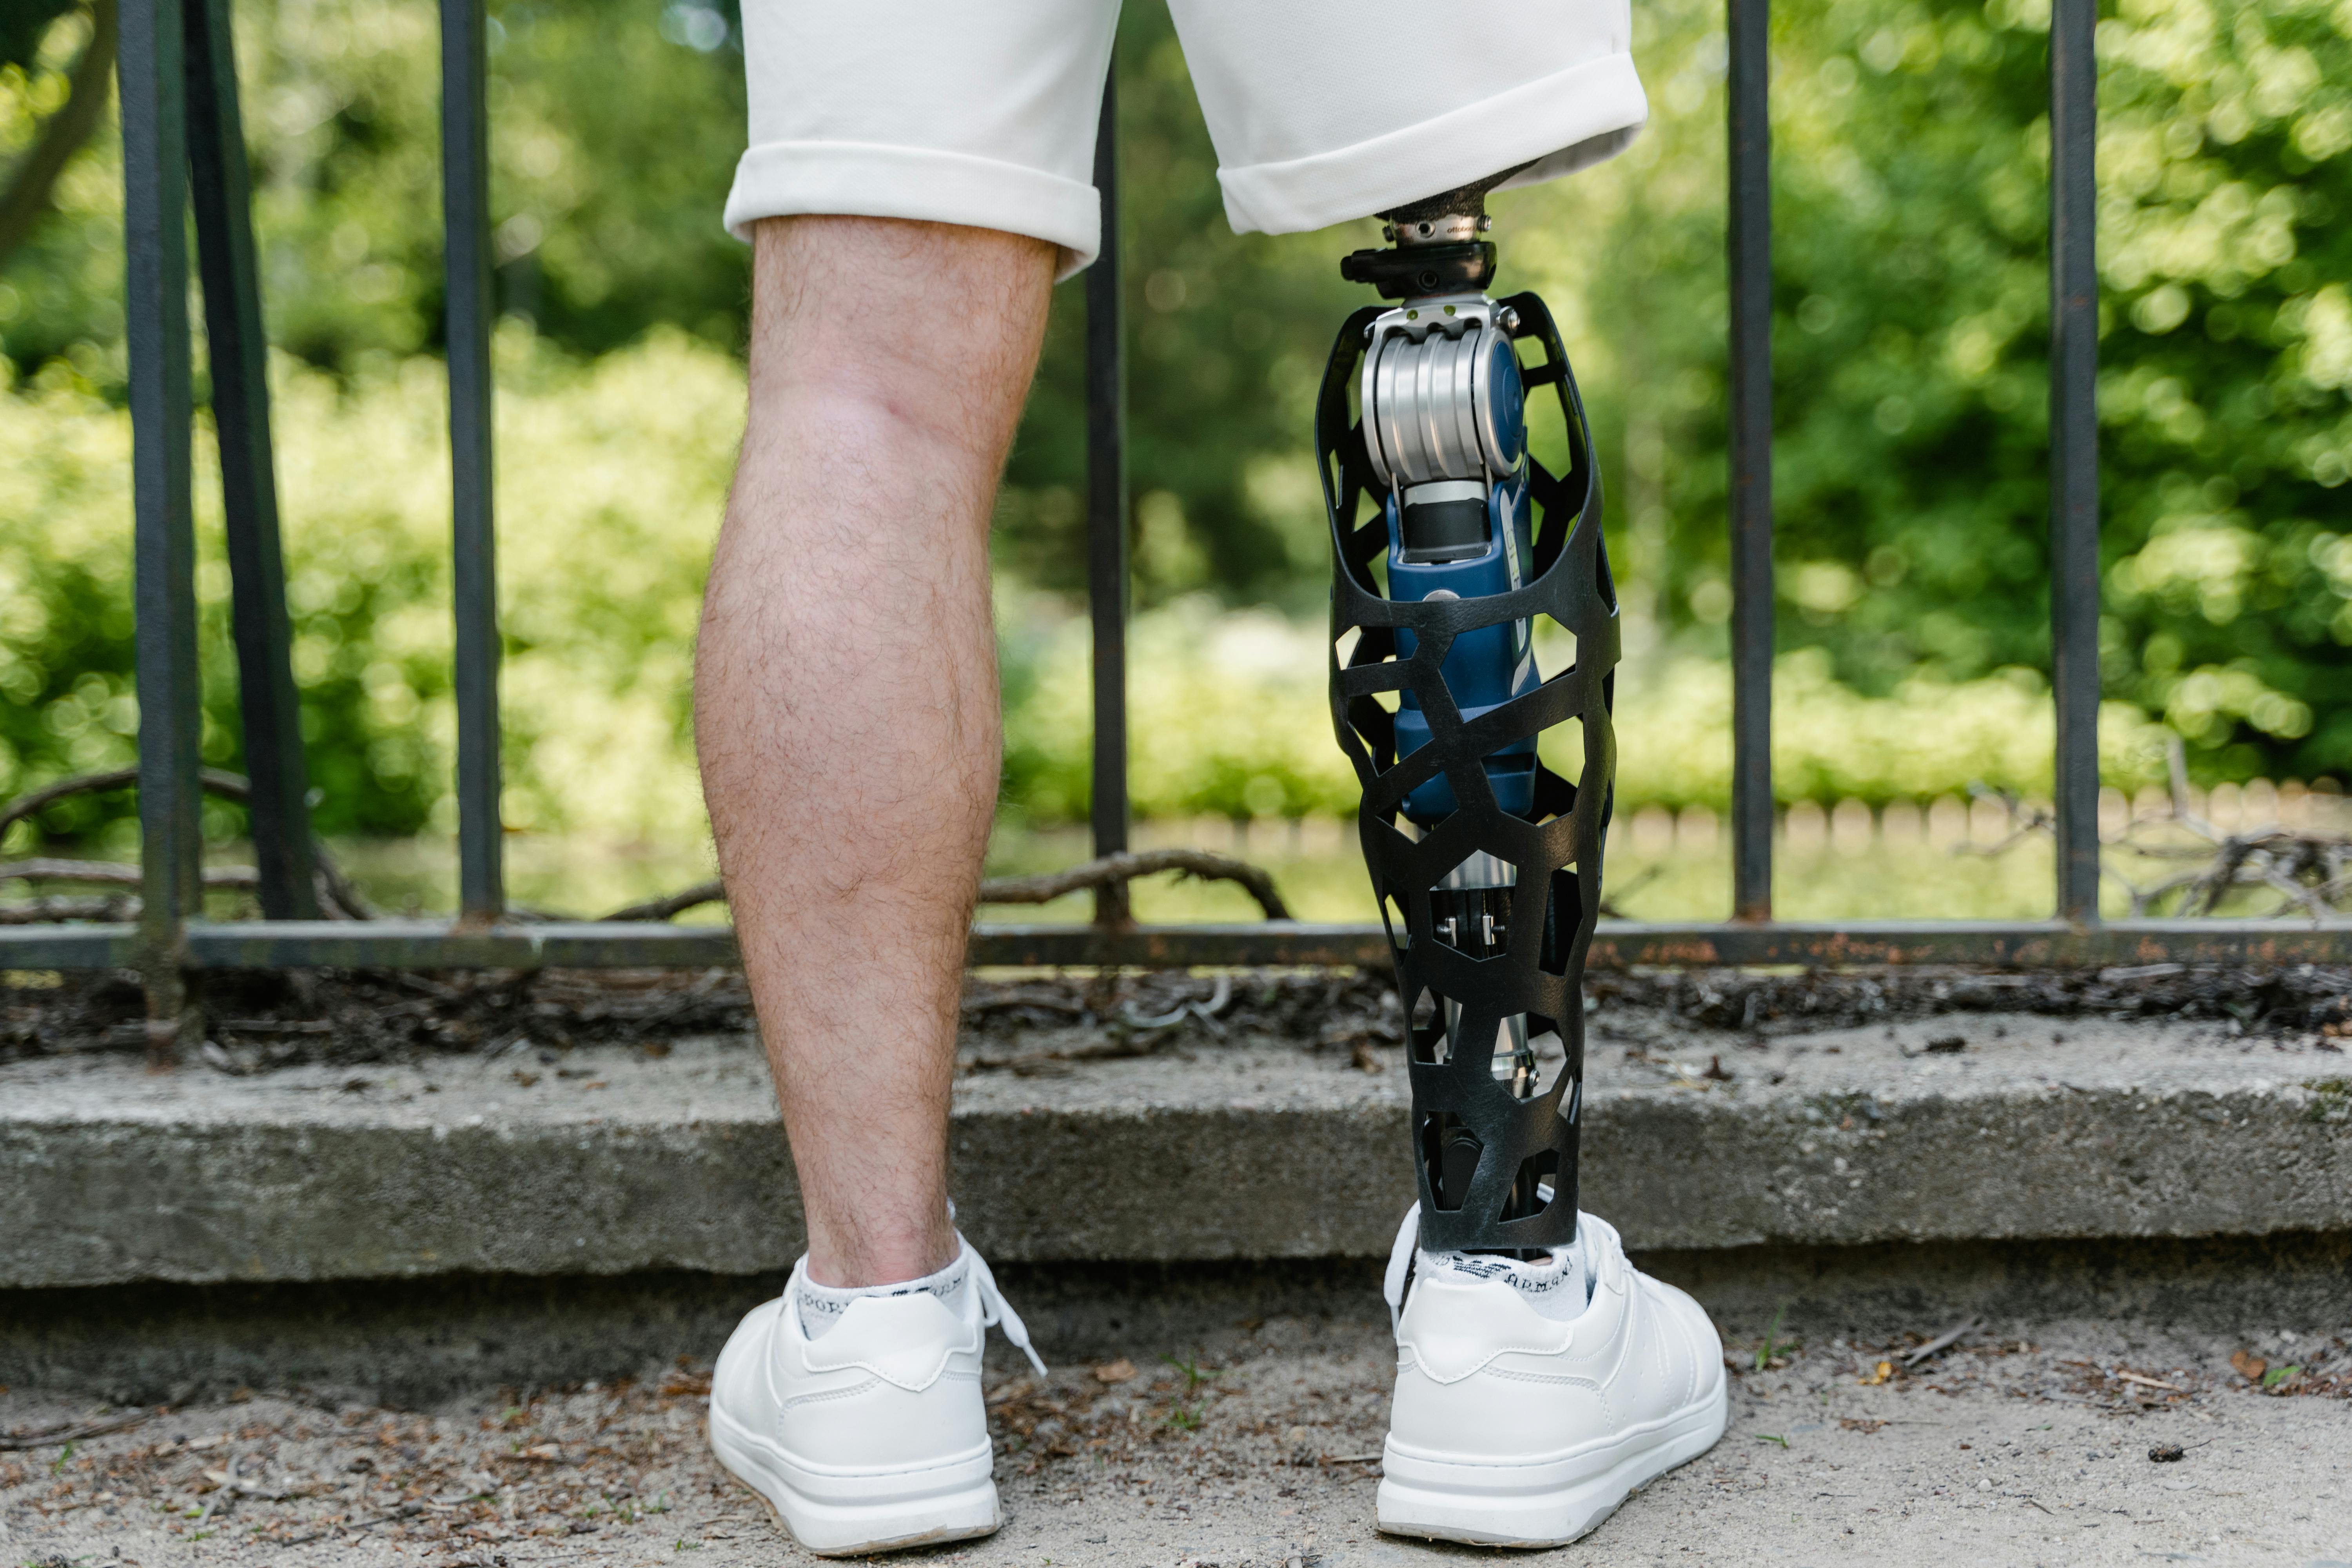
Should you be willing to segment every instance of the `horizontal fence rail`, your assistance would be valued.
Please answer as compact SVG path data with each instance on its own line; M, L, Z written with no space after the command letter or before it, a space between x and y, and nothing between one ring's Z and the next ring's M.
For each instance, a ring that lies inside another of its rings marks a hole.
M1943 965L2066 968L2214 965L2263 967L2346 962L2346 929L2273 920L2132 920L2085 926L2065 921L1600 922L1587 966L1593 969L1778 966L1836 967ZM730 927L589 921L473 927L444 921L190 922L185 928L183 961L190 971L334 967L388 969L621 969L733 966L739 958ZM1088 924L976 926L970 941L969 962L982 968L1387 967L1391 957L1381 926L1268 922L1116 928ZM123 923L0 931L0 961L12 967L62 970L128 967L138 962L142 939L137 925Z
M488 123L483 0L439 0L458 746L459 919L317 921L278 529L248 180L226 0L123 0L120 58L125 198L127 333L133 438L142 905L138 922L0 927L0 965L20 969L129 968L142 975L158 1065L170 1060L190 1003L189 974L220 969L704 966L738 961L729 928L626 922L520 922L506 911L501 854L491 434ZM2097 750L2099 567L2096 462L2095 0L2054 0L2050 44L2051 547L2058 880L2053 921L1773 921L1769 675L1773 653L1769 0L1727 0L1730 540L1734 576L1733 920L1726 923L1601 922L1590 956L1593 965L1987 964L2033 966L2337 963L2352 961L2352 926L2244 920L2100 921ZM194 196L234 584L233 612L263 920L220 923L201 917L188 272L183 218ZM1106 83L1096 159L1105 233L1087 287L1088 582L1093 635L1094 845L1098 856L1126 847L1129 827L1126 665L1129 519L1115 84ZM979 926L969 956L979 966L1387 965L1391 956L1381 926L1296 923L1135 927L1123 885L1099 889L1094 924Z

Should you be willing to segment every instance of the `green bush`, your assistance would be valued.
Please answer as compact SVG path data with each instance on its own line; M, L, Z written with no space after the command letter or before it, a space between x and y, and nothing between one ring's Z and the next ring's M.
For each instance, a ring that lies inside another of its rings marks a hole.
M740 374L730 355L673 335L583 364L510 328L500 339L497 482L509 824L518 830L677 845L704 833L692 756L688 679L700 585L740 424ZM418 359L342 388L281 357L276 397L294 654L321 830L339 835L446 831L453 823L446 395L437 363ZM15 520L0 544L0 791L132 761L127 416L63 373L0 397L0 512ZM1140 614L1132 627L1130 692L1133 800L1144 816L1302 816L1351 812L1356 784L1329 731L1323 626L1190 595ZM2051 708L2039 677L2018 669L1957 684L1916 677L1875 698L1839 684L1819 653L1784 655L1776 681L1776 776L1786 797L1890 799L1957 791L1976 779L2032 795L2050 788ZM999 598L1007 708L1005 808L1039 825L1083 818L1087 803L1090 697L1087 623L1061 599L1007 581ZM1725 805L1729 770L1728 673L1717 662L1677 655L1629 660L1620 684L1620 795L1623 804ZM218 766L240 765L214 451L200 429L198 469L205 757ZM2108 778L2127 784L2150 778L2153 727L2127 704L2109 704L2103 729ZM53 807L48 830L84 833L125 809L121 800Z
M740 372L729 355L668 333L582 366L510 329L500 339L497 467L508 823L520 830L562 830L611 840L692 838L703 832L690 744L688 680L700 584L741 425ZM359 378L349 389L279 358L276 409L293 654L322 832L401 835L453 825L446 392L437 363L420 359ZM132 759L127 417L67 375L53 373L0 403L0 787L9 792ZM240 765L214 451L200 428L197 479L206 761ZM84 831L124 808L119 800L56 806L46 820L52 831Z
M1221 614L1209 599L1195 595L1142 614L1135 626L1130 658L1130 788L1137 813L1148 816L1223 816L1238 817L1352 814L1358 785L1330 732L1321 626L1294 625L1265 611ZM2046 683L2022 668L1957 684L1919 676L1874 699L1838 683L1822 654L1803 649L1780 658L1774 678L1775 787L1782 799L1889 801L1963 793L1972 783L2047 799L2052 788L2054 721ZM1729 669L1718 661L1681 657L1633 661L1621 668L1617 702L1618 795L1622 810L1647 805L1728 807L1731 767ZM1024 694L1007 714L1006 805L1042 822L1083 816L1087 800L1089 687L1087 624L1074 616L1007 649ZM2161 780L2163 731L2130 704L2108 702L2100 715L2104 782L2131 789ZM1564 733L1547 739L1546 758L1565 771L1575 765Z

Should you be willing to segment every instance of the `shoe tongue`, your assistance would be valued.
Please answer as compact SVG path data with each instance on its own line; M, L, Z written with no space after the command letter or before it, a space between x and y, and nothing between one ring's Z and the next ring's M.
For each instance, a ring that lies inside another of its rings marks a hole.
M1450 1251L1420 1253L1416 1268L1425 1278L1497 1282L1510 1286L1543 1316L1564 1321L1580 1315L1589 1302L1593 1285L1580 1245L1574 1243L1550 1249L1548 1259L1526 1260L1500 1254Z

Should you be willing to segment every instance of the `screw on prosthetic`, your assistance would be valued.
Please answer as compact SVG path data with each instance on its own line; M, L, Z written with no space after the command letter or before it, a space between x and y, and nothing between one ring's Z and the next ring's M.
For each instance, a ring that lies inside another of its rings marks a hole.
M1502 176L1381 216L1393 247L1352 253L1341 271L1397 303L1356 310L1342 328L1320 385L1315 437L1335 551L1330 693L1336 731L1362 783L1360 837L1391 942L1408 1030L1423 1247L1531 1253L1573 1241L1583 1043L1582 969L1597 914L1614 755L1611 712L1619 646L1615 595L1603 547L1601 488L1576 384L1551 315L1535 294L1489 295L1497 263L1483 196ZM1528 451L1528 395L1552 387L1566 432L1557 475ZM1534 632L1548 618L1567 658L1549 679L1537 668Z

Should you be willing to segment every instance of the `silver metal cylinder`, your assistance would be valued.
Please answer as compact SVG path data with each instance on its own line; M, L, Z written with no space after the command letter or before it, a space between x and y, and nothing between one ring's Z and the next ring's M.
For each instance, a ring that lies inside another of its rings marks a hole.
M1493 477L1517 469L1525 445L1517 410L1502 405L1521 395L1509 339L1490 322L1484 300L1447 309L1458 312L1452 320L1433 315L1439 306L1423 308L1433 317L1425 326L1416 319L1425 311L1391 311L1375 325L1375 340L1366 356L1359 387L1368 457L1383 484L1397 486Z

